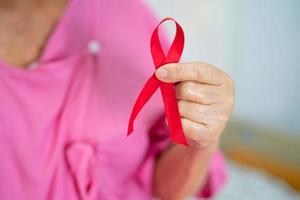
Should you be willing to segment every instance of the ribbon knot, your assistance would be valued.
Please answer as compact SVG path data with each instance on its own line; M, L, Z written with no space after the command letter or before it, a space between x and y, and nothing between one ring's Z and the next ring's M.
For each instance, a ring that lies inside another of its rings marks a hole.
M97 189L95 179L95 150L93 147L93 145L87 142L73 142L67 146L66 153L66 158L69 169L71 173L77 190L81 200L92 200L96 199L97 195Z
M169 129L171 134L171 138L174 142L179 144L188 145L184 134L181 122L178 108L177 103L175 91L175 87L174 83L165 83L157 79L154 73L148 80L144 86L137 99L135 103L132 111L130 116L127 135L129 135L133 132L134 122L138 114L141 110L158 88L160 88L163 100ZM171 18L164 18L158 25L155 29L151 37L151 52L155 67L157 69L163 65L170 63L178 63L180 59L183 50L184 44L184 34L183 30L179 24L175 20ZM166 21L173 21L176 25L176 34L173 42L167 54L167 56L165 55L159 40L158 29L161 24Z

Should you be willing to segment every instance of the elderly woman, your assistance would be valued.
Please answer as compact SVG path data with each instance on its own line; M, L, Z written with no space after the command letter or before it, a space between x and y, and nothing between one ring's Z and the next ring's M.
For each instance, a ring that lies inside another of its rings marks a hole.
M234 86L232 79L218 68L203 62L195 62L164 65L155 72L158 80L176 83L176 93L179 111L184 132L189 144L187 147L170 142L162 101L159 92L153 97L140 116L132 136L126 137L128 118L135 98L145 81L153 72L153 63L149 48L151 33L158 22L151 11L139 0L0 0L0 158L0 198L12 200L22 199L37 200L46 199L63 200L67 199L144 200L155 198L167 200L177 200L189 197L210 197L217 192L226 179L222 157L218 149L219 138L229 118L233 105Z

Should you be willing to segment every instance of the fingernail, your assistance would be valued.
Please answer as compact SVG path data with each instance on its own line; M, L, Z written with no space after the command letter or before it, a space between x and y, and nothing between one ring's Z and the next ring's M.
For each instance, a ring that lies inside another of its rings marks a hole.
M169 72L165 69L158 69L156 72L156 74L158 78L162 78L163 79L167 77L168 73Z

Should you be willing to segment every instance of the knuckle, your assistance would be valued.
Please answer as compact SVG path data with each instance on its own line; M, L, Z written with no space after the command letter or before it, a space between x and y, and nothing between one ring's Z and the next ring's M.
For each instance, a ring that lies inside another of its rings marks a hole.
M203 80L204 76L203 77L202 72L199 68L201 67L201 65L197 66L195 64L195 67L193 69L193 73L197 80L199 81Z
M225 84L231 88L234 88L235 86L234 80L232 79L230 75L225 72L220 70L224 78L224 80Z
M182 120L182 124L185 132L185 134L188 140L198 145L203 145L208 144L210 140L207 133L201 128L191 124L189 121L183 118Z
M231 96L225 97L224 98L222 105L222 109L220 109L220 112L223 113L227 114L229 112L233 109L234 105L234 97L230 95Z
M178 108L179 112L181 115L185 115L186 111L186 103L182 100L178 100L177 105L178 103Z
M195 136L194 132L189 122L186 118L181 118L181 121L183 129L184 132L186 137L189 139L194 140Z
M174 75L176 79L181 80L184 75L184 67L179 64L177 64L174 71Z
M228 101L228 106L229 110L232 110L234 106L234 102L235 100L233 96L232 95L229 99L228 97L227 103Z
M201 80L202 75L201 70L201 63L199 62L191 62L193 63L189 63L189 68L188 66L189 74L189 79L191 80L198 81L196 80Z
M229 90L228 92L229 94L227 99L228 105L232 106L234 103L235 89L235 85L234 80L229 77L227 80L228 90Z
M183 85L184 85L184 89L187 90L192 90L196 87L195 86L194 82L190 81L186 81Z
M183 100L178 100L177 104L178 102L178 105L179 108L184 108L185 106L185 104Z
M229 76L230 84L234 90L235 87L235 81L230 77Z
M192 124L191 123L188 119L184 118L181 118L181 122L184 130L186 134L189 139L193 139L194 140L198 138L200 130L197 128Z
M233 79L228 75L227 76L227 82L230 88L230 89L234 90L235 88L235 83Z
M184 83L178 83L176 86L176 92L177 96L181 99L184 99L186 95L185 94Z
M194 86L193 82L189 81L185 82L181 85L181 90L180 92L183 98L188 99L192 98L193 96L193 91L195 86Z
M181 121L184 132L189 133L189 124L187 120L188 119L182 118L181 117Z

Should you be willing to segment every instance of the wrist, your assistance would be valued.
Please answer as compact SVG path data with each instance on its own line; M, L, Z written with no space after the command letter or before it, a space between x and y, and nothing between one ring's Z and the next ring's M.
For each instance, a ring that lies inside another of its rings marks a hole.
M193 146L191 145L187 147L188 146L177 145L179 144L173 144L177 149L181 149L180 150L185 152L187 157L191 158L195 158L197 159L198 157L209 156L211 155L218 149L219 145L219 141L218 141L214 143L213 143L208 146L204 147Z
M196 146L191 146L187 148L188 153L192 156L197 156L201 155L203 156L205 154L212 154L218 149L219 145L219 141L218 141L216 142L215 142L209 145L204 147Z

